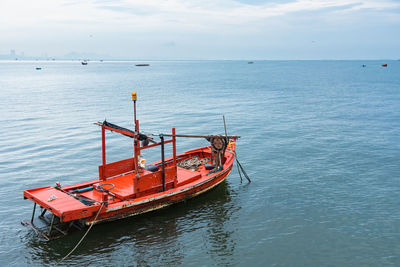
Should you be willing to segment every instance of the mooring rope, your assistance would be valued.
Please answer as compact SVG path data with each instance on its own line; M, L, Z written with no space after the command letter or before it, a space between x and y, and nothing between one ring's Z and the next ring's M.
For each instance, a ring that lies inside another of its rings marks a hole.
M240 163L237 156L236 150L232 151L234 152L235 159L237 164L236 164L238 172L240 177L240 181L242 182L242 176L240 171L242 171L244 175L250 184L251 181L244 169ZM225 116L223 115L224 128L225 132L225 141L227 145L229 140L228 138L227 129L225 120ZM224 152L226 148L225 146L224 150Z
M241 183L243 181L242 177L238 164L236 164L237 170L240 177L240 178ZM236 158L236 156L234 157ZM238 159L236 159L236 160L237 160Z
M101 210L104 206L105 205L103 202L98 212L97 213L95 218L93 222L89 227L86 232L83 236L71 251L58 262L55 266L57 266L73 253L76 249L81 243L89 232L95 223L94 223L97 219L98 215L99 215Z
M235 157L237 165L238 171L242 182L242 176L240 174L240 169L244 175L250 184L251 181L244 169L240 163L237 157L236 151L233 153L235 153Z

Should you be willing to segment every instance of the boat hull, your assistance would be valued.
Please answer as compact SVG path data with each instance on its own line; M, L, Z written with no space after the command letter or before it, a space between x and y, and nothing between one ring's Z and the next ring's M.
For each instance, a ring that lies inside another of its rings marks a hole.
M232 169L232 164L229 167L218 174L200 183L189 184L188 186L163 192L163 194L137 201L128 201L117 207L106 208L103 212L100 213L95 221L96 214L84 221L86 225L101 223L125 218L149 212L163 208L186 200L195 197L212 189L224 181L230 173Z

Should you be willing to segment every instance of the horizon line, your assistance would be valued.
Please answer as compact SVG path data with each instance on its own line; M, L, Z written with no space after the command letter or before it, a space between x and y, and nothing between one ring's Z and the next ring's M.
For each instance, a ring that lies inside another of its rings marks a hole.
M47 62L60 61L103 61L101 62L108 61L122 61L120 62L127 61L249 61L247 62L256 61L372 61L383 60L396 61L400 61L400 58L396 59L392 58L385 58L365 59L361 58L347 59L331 59L327 58L315 59L130 59L112 58L104 59L100 58L90 59L76 58L72 59L64 58L58 58L52 57L48 59L18 59L20 58L12 59L0 59L0 61L17 62L25 61L26 62L34 62L43 61Z

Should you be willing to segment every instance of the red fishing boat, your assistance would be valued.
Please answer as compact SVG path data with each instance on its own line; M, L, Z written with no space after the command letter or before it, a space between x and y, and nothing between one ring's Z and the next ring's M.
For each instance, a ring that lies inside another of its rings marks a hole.
M231 171L236 157L236 141L240 136L228 136L214 135L205 136L187 135L177 135L173 127L171 134L152 135L140 133L139 128L139 122L136 118L136 93L132 93L132 99L134 103L134 111L135 131L130 130L105 121L97 123L101 128L102 138L102 163L99 167L98 178L93 180L73 185L63 186L58 183L54 186L49 186L25 190L23 194L24 199L30 199L35 203L31 220L24 220L21 224L32 226L35 231L47 240L67 234L74 228L80 229L94 224L123 218L159 209L206 192L224 181ZM111 163L106 163L106 146L105 133L106 129L133 138L134 142L134 157ZM176 141L178 137L199 138L205 138L210 142L209 146L197 148L180 154L176 154ZM141 150L157 147L161 147L161 160L147 165L141 157ZM47 224L45 228L37 227L35 221L35 214L37 206L41 207L38 218ZM166 158L164 150L165 145L172 145L172 156Z

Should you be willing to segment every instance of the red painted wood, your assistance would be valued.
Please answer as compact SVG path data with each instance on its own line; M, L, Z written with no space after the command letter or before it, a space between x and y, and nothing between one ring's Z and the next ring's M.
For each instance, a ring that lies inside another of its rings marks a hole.
M134 171L135 169L134 164L134 160L133 158L129 158L127 159L107 164L105 166L101 165L99 167L99 177L103 177L104 178L100 180L105 180L105 178L111 177L116 175Z

